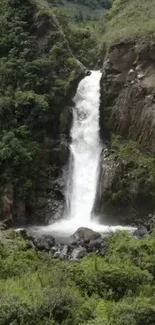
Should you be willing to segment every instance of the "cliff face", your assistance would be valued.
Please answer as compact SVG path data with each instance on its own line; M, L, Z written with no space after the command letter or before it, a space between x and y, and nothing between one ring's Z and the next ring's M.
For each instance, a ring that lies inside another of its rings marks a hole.
M103 106L101 110L101 119L103 122L102 115L108 116L108 120L104 122L109 130L117 134L120 134L125 139L133 140L138 142L143 150L147 150L154 155L155 151L155 131L154 124L155 104L154 100L155 90L155 50L153 49L137 54L135 47L131 45L121 44L121 45L114 47L109 54L108 60L105 62L102 81L102 98Z
M152 1L142 1L135 6L135 0L129 1L120 1L120 5L116 6L116 0L108 18L107 29L104 39L104 49L105 57L103 67L103 73L101 83L101 106L100 113L101 135L104 141L108 143L109 151L103 154L103 161L102 176L100 184L100 193L101 205L100 210L105 216L105 220L110 220L115 223L119 221L125 223L137 223L141 220L154 212L155 208L155 162L154 158L155 150L155 47L154 24L155 12L152 6ZM150 26L147 25L148 19L148 12L145 11L147 6L150 14ZM144 18L142 24L139 17Z
M136 47L132 44L119 44L111 49L104 63L101 84L102 93L101 96L101 104L100 121L103 140L107 139L114 149L107 154L107 158L103 157L103 168L106 167L102 175L100 192L101 196L101 211L106 214L108 221L111 216L113 220L125 223L138 222L139 218L146 217L149 213L153 213L155 208L155 162L154 158L155 150L155 58L155 52L154 48L145 51L137 54Z
M0 14L0 108L1 121L0 128L0 174L1 218L12 218L14 222L30 222L34 219L45 222L49 217L49 208L56 192L53 183L60 178L59 169L59 163L63 166L66 162L66 156L64 144L68 135L70 120L69 106L79 80L85 75L85 69L73 56L65 37L51 10L45 2L25 0L11 0L7 1L3 0L1 5ZM62 202L63 197L59 186L55 185L57 189L57 195Z

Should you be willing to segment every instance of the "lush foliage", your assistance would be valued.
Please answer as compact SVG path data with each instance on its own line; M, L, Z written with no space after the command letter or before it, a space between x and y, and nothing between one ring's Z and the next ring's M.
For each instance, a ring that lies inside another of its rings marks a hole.
M140 210L142 206L144 210L140 212L141 217L144 216L149 206L150 212L154 212L155 196L155 158L146 153L142 152L142 151L138 143L131 141L125 141L118 135L112 134L112 145L115 150L111 157L113 161L115 161L116 166L120 166L116 170L115 174L111 188L107 191L106 198L107 204L111 203L117 207L130 207L134 215L136 213L139 202L140 202Z
M78 27L74 25L68 20L68 16L62 12L63 11L59 9L55 10L56 16L60 24L61 25L67 39L70 47L73 53L79 61L83 63L87 68L94 68L94 67L96 63L96 53L98 42L98 36L93 29L91 29L84 27Z
M111 7L113 0L68 0L68 3L71 4L81 5L86 6L92 9L100 8L104 8L109 9ZM67 5L66 1L58 0L59 1L54 0L50 0L48 1L54 5L58 6L63 5Z
M81 74L81 66L73 56L63 33L51 10L42 2L26 0L11 0L7 1L3 0L1 4L0 15L0 119L0 166L1 190L3 190L3 185L8 182L12 182L16 195L22 197L28 201L32 199L35 188L35 180L39 171L38 158L42 144L46 136L59 137L59 119L66 99L74 81L78 79Z
M71 31L71 34L73 34L72 43L75 42L76 52L78 56L80 49L76 46L79 45L79 34L81 35L82 45L82 50L84 45L84 38L89 53L95 42L95 49L96 47L96 43L99 43L99 39L103 33L105 28L105 19L104 19L106 12L112 7L113 0L94 0L90 1L85 0L81 0L59 1L49 0L49 2L52 6L60 18L60 12L61 14L60 24L64 20L64 16L67 16L67 20L69 23ZM89 39L88 43L83 34L91 35L86 37ZM84 48L84 57L89 55ZM90 62L93 55L90 55ZM80 59L83 57L81 53ZM96 52L96 49L93 50ZM76 32L75 30L76 27ZM78 32L77 30L78 27ZM88 62L87 65L88 67Z
M1 232L0 255L1 259L0 266L0 325L10 324L11 325L32 325L36 324L45 325L57 325L61 324L66 325L99 325L103 324L108 325L130 325L128 324L141 325L146 324L153 325L155 321L154 275L155 263L155 234L153 233L149 238L139 241L130 237L126 232L118 233L110 236L107 240L105 257L98 257L94 255L90 257L84 258L80 264L71 264L67 262L61 262L54 260L47 254L36 253L29 242L22 239L15 232L7 233Z

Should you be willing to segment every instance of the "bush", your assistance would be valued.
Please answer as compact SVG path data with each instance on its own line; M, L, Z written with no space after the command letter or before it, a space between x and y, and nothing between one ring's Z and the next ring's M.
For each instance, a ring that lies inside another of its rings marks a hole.
M125 232L119 232L110 236L107 240L106 256L102 257L93 256L84 258L80 264L73 264L56 260L46 253L36 253L31 247L29 241L26 241L14 232L6 231L0 231L0 237L3 242L0 246L0 325L61 325L128 325L132 322L133 325L154 325L155 319L155 312L154 283L153 278L155 275L154 257L155 237L154 232L150 237L140 241L133 238Z
M86 292L90 296L95 293L104 298L120 299L129 292L134 295L138 292L141 285L151 284L153 279L151 275L147 271L143 271L139 268L128 263L121 263L120 259L116 258L112 265L99 257L90 258L92 259L87 259L83 260L79 267L72 268L73 275L72 275L76 283L79 287L82 292Z

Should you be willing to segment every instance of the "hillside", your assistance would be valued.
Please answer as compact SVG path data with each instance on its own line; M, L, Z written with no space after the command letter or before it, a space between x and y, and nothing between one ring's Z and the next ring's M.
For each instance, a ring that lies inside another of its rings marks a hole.
M45 155L44 146L47 138L51 139L52 145L60 140L60 133L67 133L65 126L70 120L65 121L63 114L69 100L76 89L76 86L80 78L85 74L83 66L73 55L61 28L56 19L52 11L45 1L26 0L23 4L23 0L15 0L11 1L3 0L1 4L0 13L0 114L1 121L0 126L0 173L1 183L0 187L1 205L1 217L8 218L13 218L14 221L20 220L27 221L27 215L34 217L37 205L37 201L41 194L36 195L40 174L44 174L45 180L47 175L44 166L44 173L41 169Z
M67 0L69 1L63 0L57 0L59 1L53 0L49 0L50 3L54 6L66 6L72 5L81 6L81 5L86 7L90 9L99 9L103 8L106 9L110 9L112 4L113 0L81 0Z
M52 0L48 0L49 4L53 10L63 30L68 41L70 47L76 57L88 68L94 68L97 64L96 52L98 52L98 47L99 41L103 32L105 28L105 15L108 9L112 7L113 0L102 0L90 1L78 0L68 1L62 0L58 1Z
M82 27L87 26L92 28L96 28L96 24L98 26L102 25L106 11L110 9L112 5L113 1L114 0L99 0L93 1L77 0L67 1L63 0L57 1L53 0L49 0L49 4L54 8L61 11L64 15L65 13L71 21L73 25L77 25Z
M103 37L105 42L107 46L114 45L114 44L126 42L127 43L131 42L135 42L138 46L143 48L148 46L154 44L155 34L155 11L154 0L146 0L148 1L143 0L139 1L140 0L130 0L132 1L124 0L115 0L112 8L106 17L106 29L105 33Z

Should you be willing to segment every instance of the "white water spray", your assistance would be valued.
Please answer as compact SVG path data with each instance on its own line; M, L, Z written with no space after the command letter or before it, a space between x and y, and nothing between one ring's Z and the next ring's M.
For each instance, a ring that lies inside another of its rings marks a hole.
M91 221L91 216L95 200L99 169L99 163L101 148L99 134L99 114L100 92L100 83L101 73L97 71L91 73L91 75L84 78L79 85L76 95L74 99L75 107L73 110L73 126L71 132L72 143L70 147L71 151L73 168L72 169L72 175L69 175L70 185L67 190L70 204L68 214L69 219L73 221L77 226L86 225Z
M93 71L90 76L86 76L79 84L76 95L74 98L73 119L73 124L71 134L72 141L70 147L71 156L66 197L67 205L67 212L62 221L60 221L47 227L43 227L45 231L63 233L63 235L69 235L75 232L80 227L87 227L100 232L106 232L110 230L125 229L125 228L120 226L114 227L103 226L92 220L92 214L95 201L98 181L100 155L102 147L101 146L99 134L99 116L100 94L100 87L101 71ZM129 231L131 227L126 227Z

